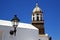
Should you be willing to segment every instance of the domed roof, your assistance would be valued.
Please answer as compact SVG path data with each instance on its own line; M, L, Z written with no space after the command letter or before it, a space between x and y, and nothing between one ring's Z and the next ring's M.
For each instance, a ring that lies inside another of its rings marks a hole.
M38 12L43 11L39 8L38 3L36 3L36 6L33 10L33 14L34 12Z

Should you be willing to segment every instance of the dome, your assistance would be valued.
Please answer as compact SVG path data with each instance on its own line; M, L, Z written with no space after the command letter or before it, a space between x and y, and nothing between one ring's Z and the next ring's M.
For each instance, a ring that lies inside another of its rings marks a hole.
M42 10L38 7L38 3L36 3L36 7L33 9L33 13L36 12L40 12Z

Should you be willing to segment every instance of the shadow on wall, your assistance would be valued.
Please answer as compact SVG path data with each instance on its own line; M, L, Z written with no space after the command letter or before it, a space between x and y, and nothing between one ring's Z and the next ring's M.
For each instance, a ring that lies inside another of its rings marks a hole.
M2 31L0 31L0 40L2 40Z

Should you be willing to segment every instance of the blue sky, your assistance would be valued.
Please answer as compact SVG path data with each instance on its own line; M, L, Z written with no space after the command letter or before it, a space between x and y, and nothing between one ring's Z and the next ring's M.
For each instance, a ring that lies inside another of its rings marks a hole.
M0 0L0 20L11 20L15 14L19 17L20 21L21 22L28 23L32 23L31 19L32 13L32 11L34 8L37 0ZM41 8L43 12L45 25L44 24L45 29L45 33L49 34L49 36L52 36L52 40L60 40L60 0L38 0L39 7Z

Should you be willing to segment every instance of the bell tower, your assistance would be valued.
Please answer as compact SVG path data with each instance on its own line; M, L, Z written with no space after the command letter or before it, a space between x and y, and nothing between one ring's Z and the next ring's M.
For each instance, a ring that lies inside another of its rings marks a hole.
M33 8L32 17L32 25L36 26L35 27L39 29L39 34L45 34L44 29L44 25L43 14L42 10L39 8L39 7L37 2L36 5L34 9Z

